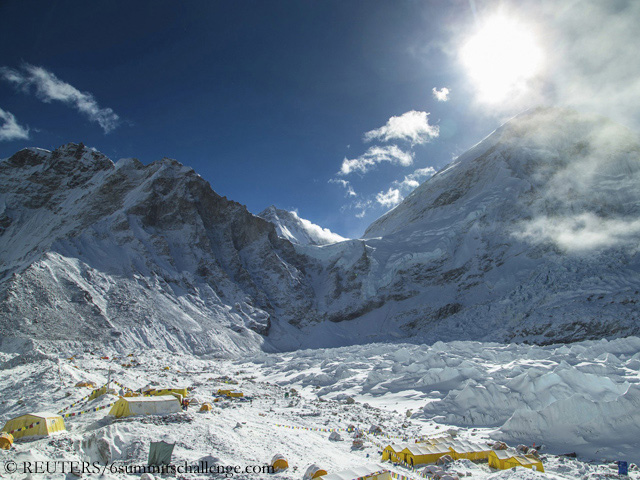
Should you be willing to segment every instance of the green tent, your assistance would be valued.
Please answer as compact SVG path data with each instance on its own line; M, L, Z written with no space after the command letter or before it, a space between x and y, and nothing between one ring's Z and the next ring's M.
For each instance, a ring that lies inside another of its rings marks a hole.
M175 444L170 444L161 440L160 442L151 442L149 456L148 465L151 466L169 465L171 461L172 454Z

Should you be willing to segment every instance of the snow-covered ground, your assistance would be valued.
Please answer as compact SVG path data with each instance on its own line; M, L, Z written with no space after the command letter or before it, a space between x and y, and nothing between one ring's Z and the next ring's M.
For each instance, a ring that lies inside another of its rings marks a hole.
M457 461L448 469L480 479L594 479L614 475L616 459L640 463L640 338L632 337L610 341L592 341L563 346L535 346L450 342L431 345L377 344L230 359L205 358L153 350L121 352L67 348L64 354L54 354L50 347L47 353L0 353L0 421L33 411L58 411L87 395L92 390L73 386L81 380L103 385L110 378L134 390L149 385L194 387L190 396L200 403L211 400L218 388L232 386L253 400L216 402L211 412L199 413L196 408L165 416L113 419L106 409L65 419L68 431L42 440L16 442L12 450L0 452L0 461L63 460L138 465L146 464L151 440L176 443L172 462L194 465L204 459L211 465L266 465L276 453L288 458L290 469L276 474L235 474L234 478L265 478L300 479L311 462L333 472L380 460L381 444L457 428L460 437L477 442L501 439L514 448L519 443L540 446L546 474L521 470L494 471L486 464ZM378 424L388 436L368 437L363 450L351 450L351 433L341 432L344 441L330 441L328 429L343 429L352 424L365 430ZM118 397L107 395L71 408L67 412L79 412L114 402ZM403 467L384 463L385 467L414 479L422 478ZM140 478L139 476L107 472L102 478ZM65 478L59 474L33 476L37 478ZM557 455L576 451L578 459ZM183 478L213 478L186 473ZM638 470L631 470L631 478L640 478Z

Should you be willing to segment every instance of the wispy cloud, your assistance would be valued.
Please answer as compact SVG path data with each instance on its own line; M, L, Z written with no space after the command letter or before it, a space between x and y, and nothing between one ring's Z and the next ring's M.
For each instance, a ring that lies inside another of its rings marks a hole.
M0 122L2 122L0 126L0 141L9 141L29 138L29 128L19 125L14 115L0 108Z
M35 90L35 95L41 100L46 103L57 101L70 105L94 122L98 123L105 133L108 133L117 127L120 121L119 116L110 108L101 108L91 93L80 91L71 85L59 79L52 73L41 67L25 64L20 71L4 67L0 69L1 77L26 92L30 92L32 86Z
M414 159L413 153L404 151L395 145L388 146L372 146L362 155L354 159L344 158L339 174L342 175L347 175L353 172L357 171L365 173L376 165L382 162L389 162L393 164L398 164L404 166L408 166L412 164Z
M435 169L432 167L426 167L424 168L417 169L412 173L405 176L403 180L398 180L394 181L387 191L382 191L376 194L375 201L382 206L389 208L394 207L404 200L405 196L419 186L421 181L428 177L429 177L436 173Z
M391 117L384 126L364 133L364 141L379 140L385 141L396 140L401 140L410 141L412 145L426 143L439 136L439 126L428 124L428 117L429 113L421 111L412 110L401 115Z
M640 232L640 220L636 219L627 220L602 218L592 213L584 213L576 216L558 217L539 217L522 224L522 230L515 235L523 239L535 243L550 241L555 243L561 248L568 251L577 252L621 246L635 243Z
M419 186L422 180L434 175L437 171L432 167L426 167L424 168L416 169L412 174L406 175L402 181L395 181L394 184L400 187L401 191L405 192L408 190L412 190Z
M440 102L447 102L449 99L450 90L446 87L442 87L442 88L438 90L435 86L432 90L432 93L435 99Z
M397 205L402 201L404 197L400 193L399 189L391 187L385 192L383 191L378 193L376 196L376 201L381 205L385 207L389 208L393 207Z
M346 196L353 197L357 196L356 192L355 191L349 181L342 179L332 178L327 182L338 184L345 188L346 192Z

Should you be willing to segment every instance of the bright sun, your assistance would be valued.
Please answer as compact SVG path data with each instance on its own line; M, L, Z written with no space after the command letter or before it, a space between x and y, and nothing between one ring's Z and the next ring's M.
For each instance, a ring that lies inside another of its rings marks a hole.
M539 72L542 62L542 53L532 32L521 24L502 15L497 15L487 20L481 28L465 43L460 52L461 59L478 91L480 100L492 103L501 101L508 97L521 92L525 89L527 82Z

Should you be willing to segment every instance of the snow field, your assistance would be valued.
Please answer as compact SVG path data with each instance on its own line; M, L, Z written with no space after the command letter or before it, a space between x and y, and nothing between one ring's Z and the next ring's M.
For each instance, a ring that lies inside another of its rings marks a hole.
M134 352L133 358L108 349L87 353L77 346L62 356L41 346L42 353L3 353L0 369L0 421L33 411L49 410L56 412L87 395L91 389L73 387L79 381L91 381L102 386L110 378L133 389L149 386L190 386L196 405L185 412L169 415L114 419L104 410L64 419L69 431L44 440L17 442L13 450L0 452L0 461L51 460L114 462L119 465L145 465L151 440L176 443L172 462L195 465L200 461L221 465L266 465L276 453L287 457L290 469L265 478L299 480L312 462L331 473L380 460L381 446L405 438L444 433L454 425L460 438L476 442L504 439L513 447L520 443L545 443L542 452L546 474L522 470L494 472L485 464L457 460L448 470L477 479L594 479L615 473L611 462L620 459L638 461L637 408L639 338L629 338L606 342L584 342L563 347L487 344L472 342L437 343L431 347L405 344L384 344L260 355L235 360L215 359L157 351ZM366 440L364 450L351 449L352 434L340 431L343 441L329 441L329 432L316 429L343 429L352 424L367 431L371 425L379 425L386 436ZM215 402L212 412L198 413L199 403L213 400L213 392L222 387L238 389L253 400ZM118 397L107 395L68 410L75 412L111 403ZM384 463L387 468L415 479L421 478L402 467ZM109 473L102 478L127 479L140 477ZM578 460L553 455L577 451ZM233 478L264 478L257 474L239 474ZM208 478L188 473L184 479ZM577 400L576 414L567 413ZM629 478L640 478L636 469ZM230 378L239 383L224 383ZM62 478L54 475L37 478Z

